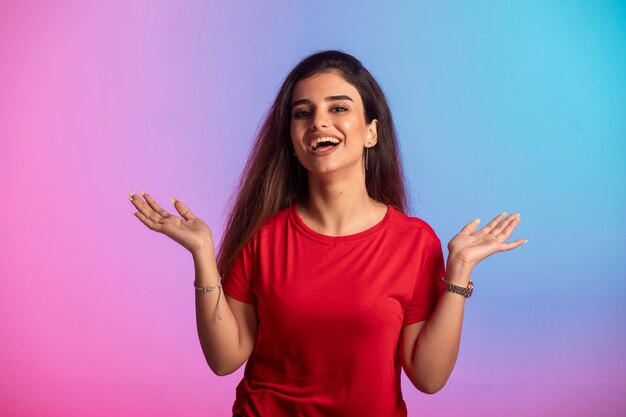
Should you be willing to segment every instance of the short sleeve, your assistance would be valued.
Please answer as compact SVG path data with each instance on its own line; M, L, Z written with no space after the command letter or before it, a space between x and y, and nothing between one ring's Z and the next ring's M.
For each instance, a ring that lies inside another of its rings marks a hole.
M440 240L436 237L433 243L427 246L424 253L414 289L412 297L406 305L402 327L403 326L422 321L428 319L434 309L438 299L445 288L445 284L441 278L445 276L445 268L443 255Z
M255 269L255 259L253 239L244 246L235 260L228 275L224 280L223 289L225 293L245 303L256 305L257 299L252 287Z

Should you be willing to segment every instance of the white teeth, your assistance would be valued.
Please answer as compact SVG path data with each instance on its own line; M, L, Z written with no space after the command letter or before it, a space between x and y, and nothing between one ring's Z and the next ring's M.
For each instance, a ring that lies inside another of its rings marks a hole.
M316 149L318 144L322 142L331 142L336 144L340 143L340 140L336 138L332 137L320 137L322 138L317 138L312 141L311 143L311 147L314 151Z

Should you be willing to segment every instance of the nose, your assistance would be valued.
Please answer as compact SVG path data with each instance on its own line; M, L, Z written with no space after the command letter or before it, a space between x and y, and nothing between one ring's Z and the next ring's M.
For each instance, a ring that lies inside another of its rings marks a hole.
M312 122L311 129L314 130L322 130L327 128L331 125L326 115L321 112L315 112L312 118Z

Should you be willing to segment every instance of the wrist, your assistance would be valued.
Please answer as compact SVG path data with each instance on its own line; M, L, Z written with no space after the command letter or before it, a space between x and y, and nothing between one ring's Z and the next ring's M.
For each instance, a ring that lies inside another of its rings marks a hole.
M447 268L453 269L461 271L467 271L471 272L475 264L469 260L465 256L455 253L450 253L447 260Z
M449 259L447 263L446 270L446 281L452 284L465 287L469 284L472 267L462 262L454 262Z
M219 284L220 277L215 256L213 256L204 252L198 252L193 255L193 260L195 272L194 285L200 287L212 287Z
M199 259L208 257L215 258L215 251L213 243L210 239L201 243L196 246L190 251L193 257Z

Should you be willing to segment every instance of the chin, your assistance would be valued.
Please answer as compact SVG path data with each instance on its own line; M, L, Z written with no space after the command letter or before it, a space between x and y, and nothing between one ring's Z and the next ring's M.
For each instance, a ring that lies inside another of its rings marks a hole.
M358 175L362 175L362 170L360 165L356 164L354 166L337 164L331 163L333 164L321 164L311 167L311 169L308 169L310 176L317 177L323 177L331 175L340 173L345 176Z

